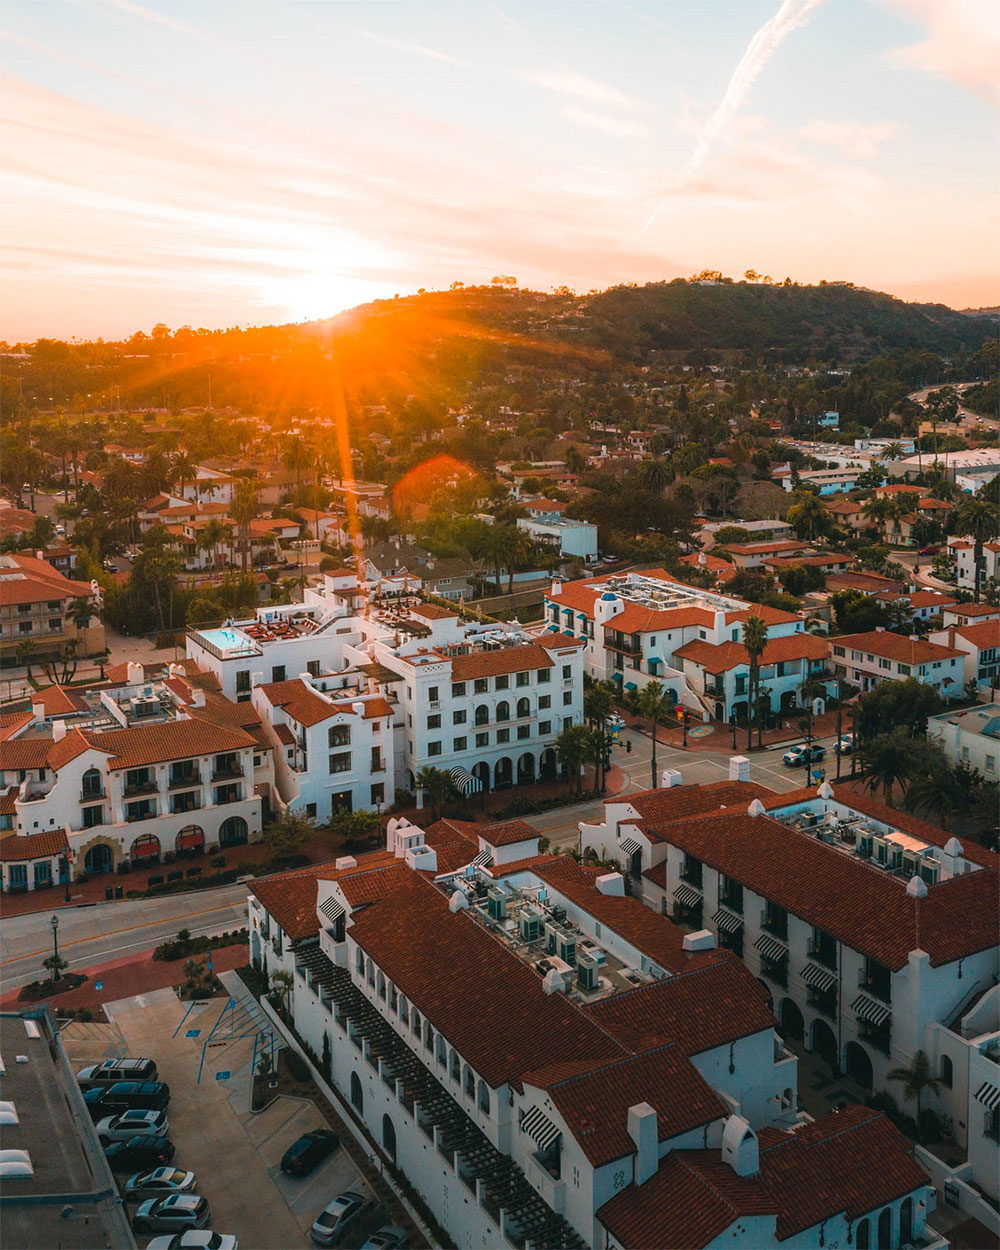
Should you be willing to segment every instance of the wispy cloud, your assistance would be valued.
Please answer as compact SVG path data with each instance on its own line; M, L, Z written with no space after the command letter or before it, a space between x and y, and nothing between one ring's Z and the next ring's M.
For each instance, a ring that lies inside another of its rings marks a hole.
M648 133L646 127L631 119L627 119L605 113L601 113L575 106L567 106L561 110L561 116L576 124L614 137L629 138L640 137Z
M542 70L520 71L519 77L555 93L583 100L591 104L597 104L631 112L640 111L641 103L615 87L566 69Z
M358 28L358 32L366 38L384 47L411 55L454 65L466 64L458 58L420 44L401 41L377 34L366 29Z
M673 190L682 187L697 174L706 157L733 121L758 76L789 34L804 24L824 0L783 0L779 10L755 32L730 79L725 92L699 135L695 148L674 180ZM648 231L663 204L656 206L643 227L632 238L636 238Z
M898 130L896 123L884 123L862 124L846 122L834 122L817 119L800 128L797 134L807 141L836 149L855 160L871 160L876 154L878 145L890 139Z
M897 50L890 55L896 63L952 80L1000 106L1000 7L992 0L885 0L895 12L913 17L927 28L927 38L917 43Z

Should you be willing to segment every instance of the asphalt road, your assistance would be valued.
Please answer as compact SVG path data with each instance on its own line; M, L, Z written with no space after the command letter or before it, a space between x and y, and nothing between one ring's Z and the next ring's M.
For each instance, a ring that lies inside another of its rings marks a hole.
M239 884L210 890L143 900L128 900L59 910L59 951L74 971L146 951L187 927L193 935L218 933L245 924L247 887ZM5 993L43 975L42 962L53 951L49 911L6 917L0 927L0 987ZM657 744L657 771L679 769L684 784L705 783L727 779L731 740L720 731L719 752L689 752ZM553 846L562 848L577 844L579 822L597 823L602 819L603 801L591 800L526 818L529 823L550 839ZM804 784L804 769L784 767L781 757L788 744L751 756L750 778L778 792L798 789ZM621 746L614 748L613 762L630 777L624 794L650 788L651 739L642 734L626 731L634 746L631 755ZM831 738L817 739L827 747L825 765L832 777L836 762Z

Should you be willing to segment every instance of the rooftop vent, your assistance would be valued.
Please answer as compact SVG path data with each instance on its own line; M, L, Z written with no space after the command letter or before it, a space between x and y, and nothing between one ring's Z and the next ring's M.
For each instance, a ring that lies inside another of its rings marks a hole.
M0 1153L0 1177L6 1180L20 1178L28 1178L33 1177L34 1171L28 1151L16 1149L2 1149Z
M15 1125L19 1123L19 1119L15 1105L12 1101L0 1101L0 1126Z

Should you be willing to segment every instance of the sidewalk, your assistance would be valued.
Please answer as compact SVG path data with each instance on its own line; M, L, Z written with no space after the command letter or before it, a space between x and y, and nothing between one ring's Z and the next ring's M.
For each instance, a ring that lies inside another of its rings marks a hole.
M753 730L753 747L747 748L747 727L736 726L736 747L734 751L732 728L727 722L713 721L689 721L687 746L683 745L683 728L675 722L657 727L657 742L675 748L695 752L708 752L718 754L748 754L757 752L758 731ZM805 718L804 714L785 718L783 727L764 731L762 737L763 749L781 744L802 742L804 736L795 723ZM829 737L837 732L837 711L830 711L812 719L813 738ZM625 712L624 717L629 727L650 737L650 723ZM842 728L844 733L850 732L850 722L845 708L842 717Z
M55 1009L93 1008L104 1003L182 984L186 979L183 970L185 960L155 961L150 950L136 956L130 956L93 966L85 970L89 980L74 990L43 1000ZM249 946L235 945L212 951L213 970L216 974L234 969L249 962ZM18 989L0 1000L2 1010L16 1009L26 1004L17 1002ZM95 989L99 981L102 989Z

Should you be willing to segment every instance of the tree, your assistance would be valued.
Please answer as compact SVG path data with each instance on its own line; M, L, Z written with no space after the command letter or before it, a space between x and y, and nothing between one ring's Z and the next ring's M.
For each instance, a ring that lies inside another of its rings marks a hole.
M760 710L759 706L760 686L760 659L767 643L768 627L762 618L756 615L750 615L744 623L742 633L742 642L748 656L749 666L748 711L747 721L748 729L748 749L752 747L752 730L755 713L759 721Z
M195 477L197 470L197 464L191 455L185 450L180 450L174 456L172 462L172 473L179 484L182 498L186 487Z
M237 526L240 538L241 564L244 573L248 572L250 549L249 526L259 512L259 497L256 483L248 479L241 479L236 485L230 510L233 519Z
M591 745L589 728L584 725L575 725L563 729L556 738L555 747L559 761L566 771L567 779L572 786L575 778L575 789L578 794L582 792L582 776L580 771L583 765L590 756Z
M218 518L212 517L205 524L198 538L198 547L209 552L213 569L218 569L219 561L219 548L226 543L231 533L231 528Z
M786 517L787 523L791 525L800 539L807 540L814 540L828 535L833 528L833 519L818 495L802 494L788 510Z
M19 663L25 665L26 669L26 678L30 683L31 679L32 654L36 649L37 644L32 639L23 639L18 642L16 649L16 656Z
M68 967L68 961L60 955L54 954L47 957L43 962L43 967L49 970L52 974L52 980L55 981L60 979L62 971Z
M898 729L893 732L862 742L859 749L860 762L868 775L867 788L874 792L881 788L885 802L891 806L892 793L897 784L905 788L914 774L913 744L905 730Z
M995 505L984 499L970 497L963 500L951 515L951 533L972 538L974 550L974 602L980 603L984 566L984 544L1000 535L1000 516Z
M289 1007L289 1001L294 988L294 974L290 971L280 968L271 974L270 983L272 990L279 996L284 1013L287 1015Z
M919 1126L922 1097L927 1092L938 1093L940 1089L940 1081L932 1076L930 1063L926 1054L922 1049L918 1049L915 1053L909 1067L895 1067L887 1073L888 1080L902 1083L904 1098L916 1100L916 1118Z
M456 789L449 773L432 766L425 766L418 771L415 781L418 791L422 791L432 810L433 821L440 819L442 807L456 794Z
M265 828L263 840L273 858L286 859L296 855L309 838L315 833L315 827L313 821L301 812L296 812L287 808Z
M640 464L636 473L636 480L643 489L659 495L673 479L673 474L667 461L661 457L646 457Z
M865 501L862 507L862 513L877 529L884 542L887 522L895 513L895 505L893 499L883 496L876 496Z
M944 708L944 701L933 687L911 676L904 681L882 682L871 691L858 697L854 705L856 727L860 740L871 740L889 734L897 729L903 730L910 739L924 739L928 717L940 713Z
M651 788L657 789L657 763L656 752L658 724L664 722L671 713L673 705L660 682L652 680L641 690L638 701L639 714L651 722L652 733Z
M874 597L852 589L847 589L833 593L830 601L833 608L838 631L847 634L870 632L880 626L885 626L887 619L886 611Z

